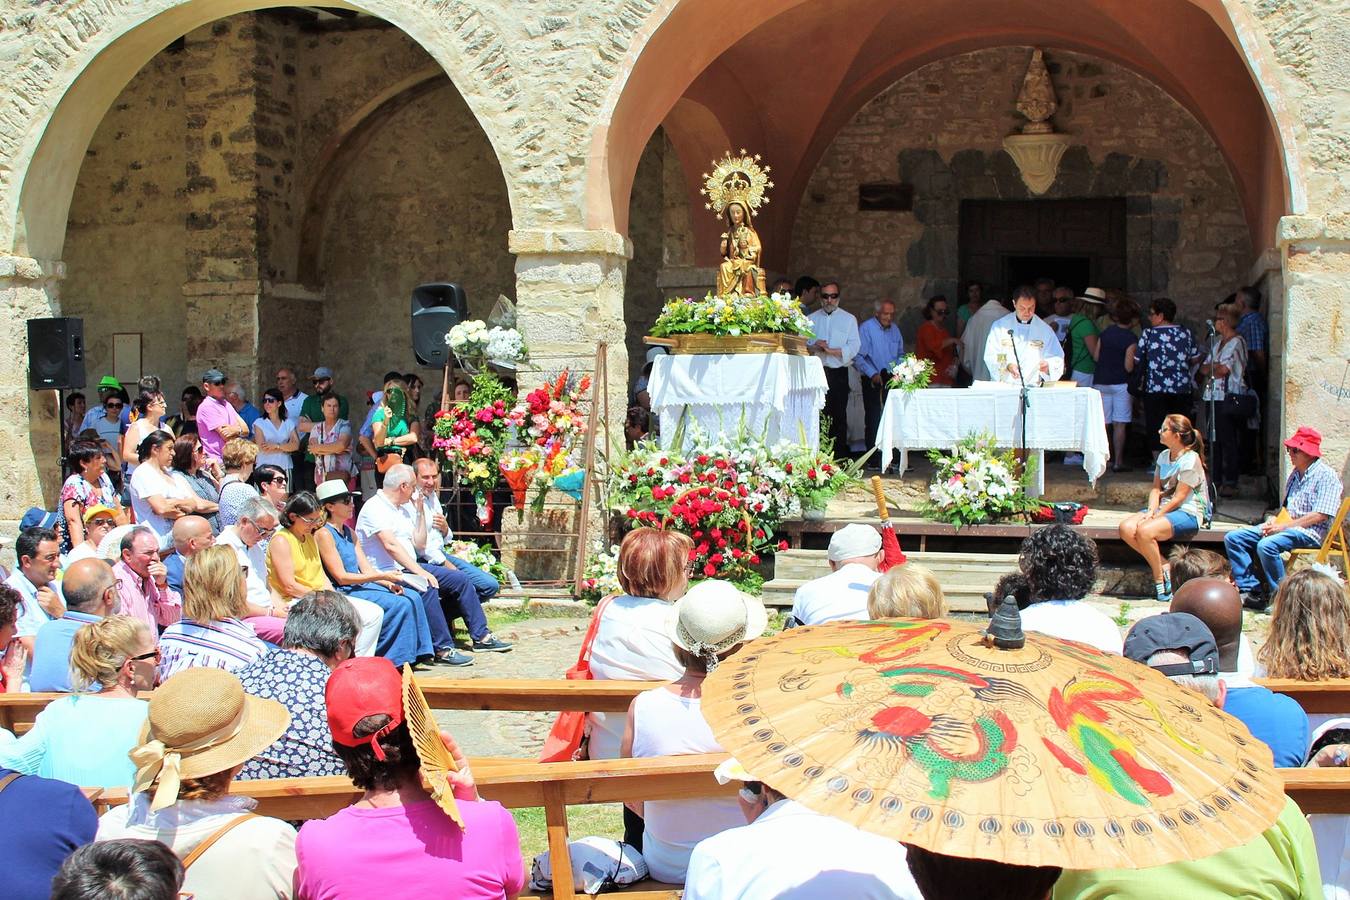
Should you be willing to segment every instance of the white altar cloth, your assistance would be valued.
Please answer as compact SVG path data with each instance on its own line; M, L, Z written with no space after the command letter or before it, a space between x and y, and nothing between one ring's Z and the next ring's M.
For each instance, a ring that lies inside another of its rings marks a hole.
M681 415L688 409L690 419L712 435L720 433L735 434L743 419L748 430L757 435L766 431L769 444L782 440L799 443L804 435L807 447L817 448L819 440L819 414L823 407L827 387L821 362L817 357L770 353L766 354L698 354L661 356L655 361L649 379L650 406L659 419L662 446L671 446Z
M905 472L908 449L948 449L968 435L983 432L993 435L998 447L1017 447L1021 441L1022 415L1020 388L981 382L968 389L924 389L908 394L895 389L888 394L877 436L877 446L882 466L888 465L895 451L899 452L899 473ZM1029 390L1030 407L1026 422L1026 448L1037 451L1036 484L1031 492L1034 497L1043 493L1044 450L1077 451L1083 453L1083 467L1093 485L1104 471L1110 454L1100 393L1090 388L1038 388Z

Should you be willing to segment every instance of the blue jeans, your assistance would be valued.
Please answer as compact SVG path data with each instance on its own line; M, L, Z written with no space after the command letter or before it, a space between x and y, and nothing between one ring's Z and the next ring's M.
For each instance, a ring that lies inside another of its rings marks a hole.
M428 563L422 563L422 568L435 577L447 620L462 617L473 641L482 640L489 632L478 591L471 577L454 568Z
M501 588L497 579L482 569L455 556L451 555L446 559L455 569L469 576L470 580L477 591L480 601L487 601L496 596Z
M1230 531L1225 537L1225 550L1232 567L1233 578L1239 590L1248 593L1262 589L1272 596L1285 576L1285 564L1280 554L1294 549L1318 547L1318 542L1301 531L1290 529L1262 537L1259 527L1250 527Z

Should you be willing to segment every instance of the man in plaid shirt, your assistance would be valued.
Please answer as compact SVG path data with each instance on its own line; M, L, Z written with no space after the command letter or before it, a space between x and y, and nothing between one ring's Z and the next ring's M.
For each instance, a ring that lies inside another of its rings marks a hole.
M1264 609L1285 575L1285 566L1281 554L1294 549L1318 547L1326 537L1330 521L1337 513L1341 499L1342 484L1338 476L1321 458L1321 435L1317 430L1304 426L1285 442L1293 469L1286 484L1284 508L1290 519L1281 523L1272 518L1259 525L1230 531L1225 537L1225 549L1232 567L1233 578L1242 594L1244 605L1254 609Z

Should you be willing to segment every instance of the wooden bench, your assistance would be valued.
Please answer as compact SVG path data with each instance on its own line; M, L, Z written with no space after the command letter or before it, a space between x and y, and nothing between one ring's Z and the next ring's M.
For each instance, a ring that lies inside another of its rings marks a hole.
M897 537L902 539L902 546L906 544L904 537L918 537L918 551L927 551L928 537L997 538L1023 540L1036 530L1047 527L1048 523L970 525L962 527L940 522L892 518L890 521ZM808 534L831 534L848 522L844 520L807 521L802 520L788 520L780 523L779 530L785 532L791 549L802 549L803 535ZM1098 542L1122 542L1116 527L1096 525L1071 526L1083 536ZM1209 528L1200 530L1186 543L1199 544L1222 544L1226 530Z
M725 754L704 755L547 764L530 761L492 758L470 760L481 795L511 808L543 807L557 887L552 896L560 900L571 900L576 896L571 885L567 806L628 801L632 800L667 800L732 795L737 784L719 785L711 773ZM234 782L230 793L256 798L258 814L291 820L328 817L361 796L345 776ZM1286 791L1305 813L1350 813L1350 771L1330 769L1279 769ZM678 900L680 886L646 882L631 886L624 894L644 900ZM125 790L87 790L99 812L128 801Z
M735 795L737 784L719 785L711 772L726 757L724 753L686 756L542 764L533 761L493 758L469 760L481 796L511 809L543 807L556 888L552 896L558 900L573 900L572 873L568 849L567 806L622 802L626 800L672 800ZM311 778L241 781L231 784L231 793L256 798L258 814L292 821L330 816L362 796L345 776ZM624 895L645 900L678 900L682 888L648 881L631 886ZM128 802L126 790L86 790L100 815L109 808Z
M1308 682L1289 679L1257 678L1255 682L1277 693L1289 696L1296 700L1306 713L1350 715L1350 679L1331 679L1319 682Z
M547 679L458 679L419 677L418 681L433 709L555 712L569 710L589 712L625 712L636 695L663 682ZM20 735L30 729L37 715L49 702L69 695L62 693L0 693L0 726Z

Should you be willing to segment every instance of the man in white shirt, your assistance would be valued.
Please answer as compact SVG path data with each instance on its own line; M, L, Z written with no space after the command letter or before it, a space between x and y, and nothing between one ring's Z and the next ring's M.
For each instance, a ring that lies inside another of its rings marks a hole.
M984 350L984 361L992 380L1021 385L1023 379L1029 387L1059 380L1064 371L1064 353L1053 328L1036 315L1036 294L1028 287L1023 286L1017 289L1014 299L1014 311L995 322L989 333Z
M962 334L960 354L963 367L971 373L974 381L990 381L990 374L984 360L985 347L990 331L995 323L1007 314L1007 308L998 299L990 299L983 304L971 317Z
M883 558L881 536L873 526L854 523L846 526L832 536L827 553L831 574L808 582L797 589L791 614L797 625L813 625L836 621L868 620L867 597L873 583L880 577L879 566Z
M498 639L490 632L478 593L469 577L452 568L419 562L417 558L418 546L426 548L426 515L419 517L412 500L416 487L414 468L406 464L397 464L386 472L383 487L361 508L356 525L366 555L379 570L400 570L436 586L448 620L463 616L475 651L499 652L510 649L511 645ZM445 647L439 645L443 637L432 634L438 657L457 654L452 645ZM450 663L464 665L467 661Z
M780 897L845 898L849 900L921 900L921 894L909 870L903 845L861 830L845 822L815 812L760 782L747 781L738 798L748 825L722 831L698 843L691 854L685 882L684 900L773 900Z
M427 534L425 545L418 553L419 560L439 566L451 567L469 577L481 601L485 602L496 596L500 589L500 585L496 578L480 568L456 556L447 554L444 548L452 536L439 499L442 485L442 476L439 464L435 460L424 457L415 461L414 466L418 484L413 501L425 523Z
M15 544L16 568L4 582L19 593L23 601L16 620L16 636L31 656L35 636L40 628L49 621L62 618L67 611L56 578L60 566L59 539L55 532L49 529L38 527L27 529L20 534Z
M849 369L860 348L859 326L855 317L849 312L839 309L841 289L838 281L827 281L820 288L821 308L809 316L815 336L806 346L821 359L827 383L825 414L830 418L830 434L833 439L833 452L840 458L848 456L847 415L849 396Z
M248 605L252 614L265 615L271 614L274 602L267 575L267 541L274 534L279 523L275 507L270 501L257 495L245 501L241 508L236 523L222 529L216 540L218 544L229 546L234 550L245 575Z

